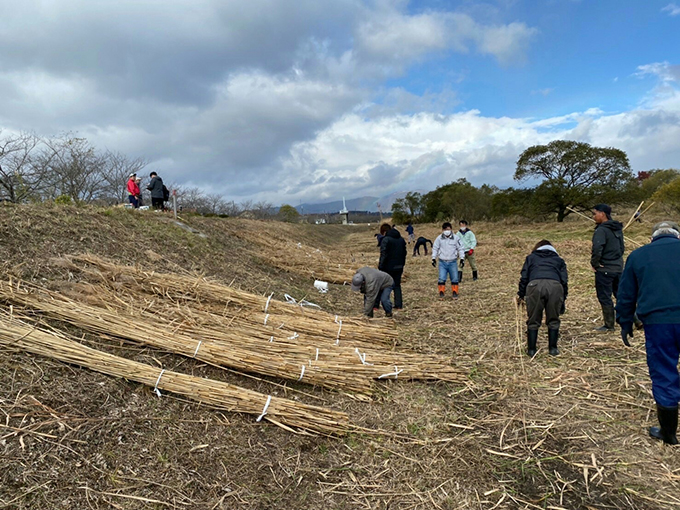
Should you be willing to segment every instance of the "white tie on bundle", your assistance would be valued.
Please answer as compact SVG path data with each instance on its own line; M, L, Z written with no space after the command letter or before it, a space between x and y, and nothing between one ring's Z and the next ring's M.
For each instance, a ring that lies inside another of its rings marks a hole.
M396 365L395 368L395 372L391 373L384 374L379 376L378 379L382 379L387 377L394 376L396 380L397 379L399 374L404 370L402 369L398 369Z

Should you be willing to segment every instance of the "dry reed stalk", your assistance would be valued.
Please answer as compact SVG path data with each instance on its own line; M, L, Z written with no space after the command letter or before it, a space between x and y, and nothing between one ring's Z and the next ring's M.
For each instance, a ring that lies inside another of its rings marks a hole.
M643 210L638 217L639 218L641 218L649 209L655 205L655 202L653 202ZM631 225L626 225L623 229L624 231ZM634 216L633 214L633 219L635 219ZM633 222L629 223L632 224L632 223Z
M258 231L234 230L232 235L250 243L258 244L258 257L283 270L296 273L313 278L339 284L349 283L358 266L354 267L352 263L338 263L325 256L322 251L305 245L284 239L274 239L268 234Z
M31 293L19 287L31 287L24 283L15 287L8 282L0 282L0 299L8 303L26 308L91 332L131 340L210 363L249 372L354 392L363 395L370 395L372 388L370 373L360 377L355 372L363 370L363 365L352 365L351 370L344 364L333 361L314 361L309 347L294 349L289 347L280 347L274 343L256 339L240 339L238 335L222 333L221 338L232 338L232 342L203 341L204 334L195 338L178 332L179 328L157 323L145 318L124 316L114 311L80 304L57 294L33 289Z
M596 222L595 221L593 218L589 217L574 209L568 206L566 208L576 214L592 222Z
M222 382L164 370L93 349L61 336L41 330L3 314L0 317L0 344L81 366L109 375L135 381L160 390L165 390L231 411L255 415L277 424L325 434L344 434L349 428L348 416L344 413L270 396Z
M323 311L279 301L274 299L256 295L201 278L196 278L170 273L147 273L133 267L121 266L91 255L72 256L73 260L86 263L98 268L98 273L89 273L90 277L98 278L105 283L120 282L115 288L135 286L147 293L157 294L173 301L200 302L202 308L207 308L212 303L211 311L221 314L227 311L227 307L236 305L253 310L258 310L255 322L264 321L266 315L284 315L286 323L295 331L316 332L324 336L334 335L339 329L339 321L342 321L342 338L351 340L387 342L398 334L392 329L376 324L367 325L363 320L341 317ZM72 269L84 269L74 265Z

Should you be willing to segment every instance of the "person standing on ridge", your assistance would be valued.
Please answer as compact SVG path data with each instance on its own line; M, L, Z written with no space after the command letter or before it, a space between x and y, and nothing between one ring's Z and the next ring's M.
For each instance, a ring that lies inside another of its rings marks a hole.
M452 230L452 226L450 222L446 222L442 224L442 233L436 238L432 248L432 266L437 268L437 258L439 258L439 265L438 288L440 298L445 298L447 275L450 277L453 299L457 299L459 294L458 277L458 260L464 260L465 256L463 245L460 239Z
M617 295L620 277L623 270L623 257L624 251L623 224L611 219L611 206L604 204L599 204L594 207L592 212L596 225L592 240L591 268L595 274L595 286L598 300L602 309L604 325L595 330L602 332L614 331L615 321L615 311L612 297Z
M636 311L644 325L648 369L652 383L652 393L657 406L657 414L660 427L650 427L649 432L651 437L662 440L667 444L677 444L678 406L680 399L680 375L678 371L678 360L680 356L680 264L680 227L676 223L668 221L653 226L651 243L634 250L628 257L620 282L616 305L617 321L621 327L621 336L625 346L629 346L628 337L633 337L633 327Z
M152 204L153 209L158 210L164 210L164 187L162 179L158 176L157 172L153 171L150 174L151 181L147 187L151 194Z
M392 227L386 233L384 238L381 243L380 256L378 269L387 273L393 278L394 304L394 309L399 310L403 308L401 281L406 259L407 253L406 243L396 228Z
M476 236L468 227L468 222L465 220L460 220L459 225L460 229L458 234L463 244L465 252L465 259L460 261L460 266L459 283L463 278L463 269L467 260L468 264L472 270L473 281L478 280L478 272L474 253L477 243Z
M545 321L548 329L549 349L549 354L554 356L560 354L557 346L559 336L560 320L560 315L565 312L565 303L568 293L568 276L566 264L548 240L541 240L536 244L531 253L526 258L521 272L516 303L526 300L527 314L527 353L531 358L536 354L538 331L543 320L543 314L545 310Z
M138 183L136 176L136 172L129 175L127 183L127 189L129 202L134 208L138 208L140 205L141 192L139 188Z

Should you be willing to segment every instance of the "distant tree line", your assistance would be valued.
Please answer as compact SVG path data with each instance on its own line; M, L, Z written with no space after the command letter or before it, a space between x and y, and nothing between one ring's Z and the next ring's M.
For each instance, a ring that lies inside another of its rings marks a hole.
M680 172L674 169L654 170L633 174L626 153L618 149L593 147L587 143L557 140L545 145L534 146L525 150L518 159L513 180L534 185L525 187L511 187L503 189L491 185L474 186L464 178L439 187L425 194L409 192L404 198L396 200L392 207L394 221L401 224L410 221L432 222L452 218L475 220L485 219L496 220L511 217L521 217L529 219L546 219L552 217L561 222L574 210L584 211L601 202L617 205L634 204L650 199L666 203L680 211Z

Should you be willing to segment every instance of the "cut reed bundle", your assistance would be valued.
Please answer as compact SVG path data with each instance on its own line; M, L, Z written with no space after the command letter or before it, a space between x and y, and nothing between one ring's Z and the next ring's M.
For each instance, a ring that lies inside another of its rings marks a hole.
M238 306L251 311L239 317L255 323L263 322L268 313L272 321L278 325L284 321L291 331L305 332L319 336L335 336L339 330L342 339L367 342L372 341L388 343L398 335L393 329L374 323L369 325L360 319L342 318L314 308L279 301L269 297L258 296L247 292L201 278L168 273L145 272L137 268L119 265L92 255L81 255L72 257L73 261L88 264L97 268L96 272L88 272L84 266L72 265L71 269L84 271L87 278L103 282L118 288L123 287L127 289L134 287L141 292L158 295L170 300L195 304L200 303L201 308L222 315L230 316L229 307Z
M98 372L138 382L160 390L165 390L232 411L255 415L277 424L325 434L344 434L349 428L348 416L344 413L266 395L222 382L164 370L93 349L61 336L32 327L3 313L0 317L0 344L88 368Z
M190 336L179 331L181 325L173 327L160 321L155 322L147 318L124 316L112 310L81 304L59 295L32 287L25 283L15 286L7 282L0 282L0 301L22 307L97 334L102 334L134 341L217 365L230 367L240 371L251 372L368 395L373 391L369 374L357 378L356 372L364 369L362 365L347 366L334 360L319 361L309 347L283 346L260 339L245 339L227 331L219 334L223 342L211 341L206 335L209 331Z

